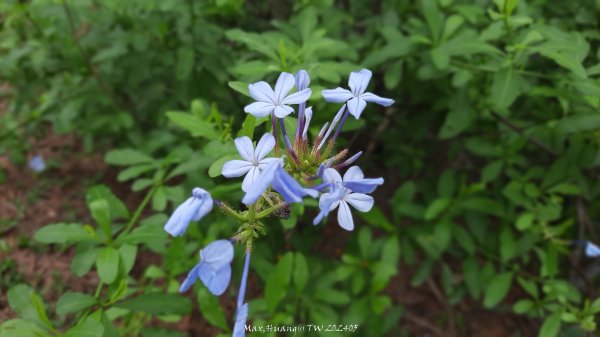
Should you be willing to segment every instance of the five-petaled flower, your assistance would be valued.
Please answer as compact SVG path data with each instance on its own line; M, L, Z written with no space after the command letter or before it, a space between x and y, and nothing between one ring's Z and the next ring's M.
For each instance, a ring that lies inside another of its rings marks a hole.
M262 136L255 149L249 137L242 137L235 139L235 144L238 152L244 160L232 160L225 163L222 169L222 175L228 178L237 177L245 175L242 185L242 190L247 192L252 184L257 180L263 170L272 162L282 162L282 158L265 158L266 155L270 153L276 144L275 139L269 132Z
M393 104L394 100L388 98L384 98L368 92L365 92L372 75L372 72L366 69L363 69L359 72L352 72L350 75L348 84L351 90L344 89L340 87L333 89L323 90L322 95L327 102L341 103L345 102L350 114L352 114L357 120L366 106L366 102L372 102L384 106L389 106Z
M203 189L198 187L193 189L192 196L179 206L177 208L173 213L164 227L165 231L166 231L173 236L182 236L192 220L194 221L198 221L213 209L213 201L209 193Z
M372 197L366 194L372 192L377 186L383 183L383 178L369 179L365 179L363 173L358 166L353 166L347 170L343 178L339 174L334 168L326 168L323 174L323 181L329 185L329 192L322 194L319 201L320 212L312 223L318 224L324 216L334 209L339 207L338 212L338 222L341 227L349 231L354 230L354 223L349 205L361 212L367 212L373 207L374 201ZM349 183L355 183L359 190L355 191L348 186Z
M230 281L231 275L231 268L230 264L234 256L233 244L228 240L216 240L200 251L200 261L190 272L180 287L179 292L186 292L194 283L198 277L213 295L220 295L224 293Z
M311 94L311 88L306 88L288 96L289 91L295 86L295 79L293 75L289 73L283 72L279 77L273 90L269 84L263 81L255 83L249 85L249 93L257 102L251 103L244 108L244 111L258 117L264 117L273 113L277 118L282 118L294 112L293 108L288 105L293 104L299 104L307 101Z
M33 171L38 173L44 171L46 167L46 163L41 155L35 155L29 162L29 168Z

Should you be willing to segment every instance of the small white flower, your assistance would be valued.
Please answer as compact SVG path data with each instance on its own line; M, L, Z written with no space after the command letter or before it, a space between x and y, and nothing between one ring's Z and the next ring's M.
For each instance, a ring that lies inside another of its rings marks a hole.
M289 91L295 86L295 80L294 75L284 72L279 76L274 91L269 84L263 81L251 84L248 87L251 97L258 101L245 106L244 111L253 115L258 118L267 116L273 114L278 118L282 118L294 112L293 108L288 105L293 104L299 104L307 101L311 94L311 88L306 88L288 96Z
M252 142L249 137L242 137L235 139L235 145L240 155L245 160L232 160L225 163L222 169L222 175L228 178L237 177L245 175L242 185L242 190L247 192L252 185L258 178L263 170L271 163L275 161L283 162L281 158L265 158L273 149L275 145L275 139L270 133L266 133L262 137L254 149Z

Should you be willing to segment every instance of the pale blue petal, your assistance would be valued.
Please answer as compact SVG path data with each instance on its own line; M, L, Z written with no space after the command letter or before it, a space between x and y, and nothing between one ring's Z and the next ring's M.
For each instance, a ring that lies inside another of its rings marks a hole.
M295 82L294 76L291 74L283 71L280 75L276 83L274 91L275 102L282 103L285 97L288 93L294 86Z
M246 193L242 200L243 203L247 205L253 204L267 189L273 180L275 171L282 164L278 161L274 161L262 171L259 177Z
M260 102L255 102L253 103L248 105L244 107L244 111L251 114L256 117L259 118L267 116L272 113L275 107L276 106L272 103Z
M179 288L179 292L186 292L195 282L198 277L198 273L200 269L201 265L202 264L197 264L188 274L186 278Z
M236 148L241 157L245 160L249 162L254 162L255 160L255 153L252 141L249 137L244 136L242 137L236 138L234 141Z
M302 137L303 139L307 139L307 135L310 124L312 117L313 112L312 111L312 107L309 107L305 109L305 122L304 129L302 132Z
M215 269L219 269L224 266L230 264L233 259L234 255L234 251L233 244L229 240L225 240L217 240L213 242L200 251L200 259L207 264L211 265Z
M290 114L294 112L293 108L289 107L291 106L283 105L278 105L280 106L276 106L274 110L274 113L277 118L283 118Z
M344 175L343 180L345 182L364 179L364 174L360 168L359 166L353 166L348 169Z
M298 104L306 102L310 97L312 93L311 89L307 88L295 93L288 96L280 103L285 104Z
M374 204L374 199L370 196L365 194L359 193L352 193L346 194L343 198L343 200L352 206L356 209L361 212L366 212L370 211Z
M358 72L352 72L350 75L348 84L354 96L358 97L364 93L372 76L372 72L367 69L363 69Z
M378 104L386 107L391 105L395 102L393 99L385 98L378 96L374 94L368 92L363 94L360 97L366 101L366 102L370 102Z
M260 171L258 167L256 166L252 166L252 168L248 171L243 180L242 185L242 191L247 192L255 182L256 182L260 175Z
M322 90L322 95L325 101L330 102L337 103L341 103L345 102L354 97L353 95L349 90L341 88L342 87L338 87L334 89Z
M240 307L236 310L236 318L234 326L233 335L233 337L245 337L245 327L248 315L248 303L246 303Z
M199 210L202 201L193 197L189 197L185 202L178 206L169 219L165 225L163 229L173 236L182 236L186 230L193 218Z
M600 247L588 241L587 240L585 248L585 252L586 256L591 257L600 257Z
M281 194L285 201L289 203L293 203L302 202L302 198L307 195L308 195L314 198L318 197L318 191L311 189L305 188L302 186L280 166L275 172L275 177L272 183L273 187L277 192Z
M247 173L251 169L255 167L254 164L248 161L240 160L233 160L226 162L223 166L222 171L222 175L228 178L239 177Z
M334 209L333 205L339 203L344 194L344 188L334 188L333 192L327 193L322 194L319 200L319 207L320 211L313 221L314 225L318 224L324 217L328 215L328 213Z
M297 88L299 91L305 89L309 86L310 82L310 78L307 72L303 69L302 69L295 74L295 84Z
M265 158L260 161L258 167L261 171L265 170L268 166L274 162L278 162L282 164L283 164L283 159L281 158L269 157L271 158Z
M341 227L346 230L351 231L354 229L354 224L352 215L350 209L348 205L345 201L341 201L339 204L338 215L338 222L340 226Z
M342 182L342 178L339 173L335 169L331 168L326 168L324 171L322 178L324 182L329 183L340 183Z
M344 186L354 192L363 193L372 193L376 188L384 183L384 178L368 178L366 179L358 180L354 181L344 182Z
M260 161L267 155L272 151L275 145L276 144L275 139L271 133L265 133L261 138L258 143L256 147L255 154L255 160Z
M351 99L346 103L350 114L354 116L356 119L360 118L361 112L365 109L366 105L366 101L365 101L361 98L356 97Z
M211 211L213 207L214 203L212 198L208 192L203 189L199 188L194 188L192 193L194 197L200 201L200 205L193 218L194 221L198 221Z
M213 267L208 264L202 264L198 271L199 278L201 279L204 284L213 295L219 296L223 294L227 288L229 284L231 276L231 267L229 264L215 270Z
M249 92L252 98L253 98L259 102L264 102L271 103L272 106L275 102L275 95L272 89L269 84L263 81L255 83L248 86Z

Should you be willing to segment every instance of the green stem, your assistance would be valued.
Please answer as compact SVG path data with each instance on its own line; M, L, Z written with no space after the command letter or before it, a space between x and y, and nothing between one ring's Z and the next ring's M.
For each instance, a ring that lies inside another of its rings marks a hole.
M138 220L141 215L142 212L145 208L159 186L159 184L155 184L149 192L148 192L143 200L134 213L129 222L123 231L121 235L125 235L130 232L130 231Z
M220 202L219 205L220 208L224 213L233 217L240 221L245 222L247 219L243 215L229 207L229 206L222 202Z
M256 219L260 219L270 215L271 214L278 209L286 206L288 204L284 202L282 202L258 213L256 215Z

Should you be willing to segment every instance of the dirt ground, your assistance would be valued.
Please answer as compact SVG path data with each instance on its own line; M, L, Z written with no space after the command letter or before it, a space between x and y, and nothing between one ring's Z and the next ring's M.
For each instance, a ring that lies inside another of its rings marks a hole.
M30 157L40 153L47 161L49 168L40 174L36 174L23 165L16 166L5 156L0 158L0 168L6 172L6 180L0 187L0 239L4 241L4 249L0 250L0 261L12 267L0 270L0 322L15 317L6 300L7 283L15 280L28 283L40 292L46 303L54 303L65 290L93 293L97 283L97 277L93 271L81 279L72 275L69 266L73 254L72 250L60 251L32 244L33 233L45 224L67 221L84 221L90 219L84 200L85 187L98 183L107 184L132 210L140 201L140 196L130 192L129 185L116 182L117 170L104 164L101 153L84 154L80 140L68 135L56 135L51 132L41 140L31 143ZM492 312L484 310L478 303L466 300L457 305L449 305L437 280L432 278L416 289L409 286L414 270L402 264L399 274L394 277L386 290L395 302L404 305L404 313L399 324L413 336L484 336L488 337L535 336L540 323L521 316L511 314L509 310ZM196 305L192 314L186 317L175 327L180 330L189 332L191 336L215 336L218 331L203 320ZM334 256L343 248L348 236L340 235L338 226L327 226L328 237L337 238L335 242L328 242L326 249ZM161 257L149 252L140 252L137 269L141 270ZM249 281L248 297L253 298L262 294L256 278L252 275ZM220 299L229 318L235 310L234 299ZM394 190L380 190L379 200L385 200Z

